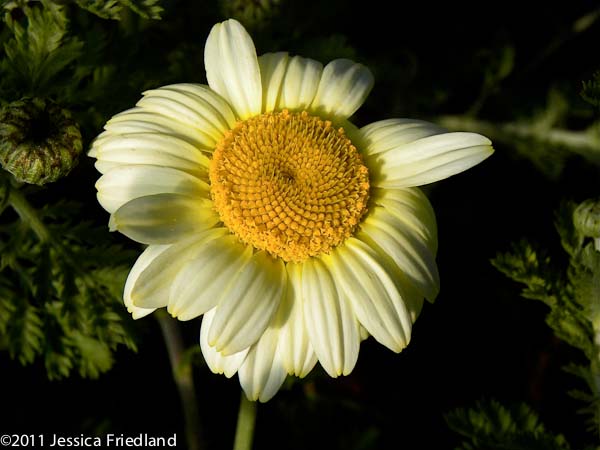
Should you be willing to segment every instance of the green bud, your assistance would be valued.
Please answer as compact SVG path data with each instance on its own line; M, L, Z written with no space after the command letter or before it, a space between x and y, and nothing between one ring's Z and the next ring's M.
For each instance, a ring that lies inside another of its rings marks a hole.
M73 167L77 164L79 155L82 150L81 134L77 123L72 119L69 111L62 108L51 100L39 98L25 98L11 103L0 109L0 164L20 182L41 185L55 181L68 174Z
M600 238L600 200L588 199L580 204L575 210L573 217L575 227L584 237Z

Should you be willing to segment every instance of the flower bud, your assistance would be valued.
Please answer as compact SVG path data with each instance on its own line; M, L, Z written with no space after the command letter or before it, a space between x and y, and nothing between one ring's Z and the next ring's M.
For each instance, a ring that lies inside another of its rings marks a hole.
M33 184L42 185L49 182L53 182L68 174L78 161L78 157L82 150L81 134L77 123L72 119L69 111L60 107L53 100L38 98L25 98L9 103L0 109L0 162L5 170L13 174L18 181Z
M588 199L580 204L574 211L573 217L575 228L585 237L593 237L595 249L600 252L600 199L598 200Z
M588 199L580 204L575 210L573 218L575 227L584 237L600 238L600 200Z

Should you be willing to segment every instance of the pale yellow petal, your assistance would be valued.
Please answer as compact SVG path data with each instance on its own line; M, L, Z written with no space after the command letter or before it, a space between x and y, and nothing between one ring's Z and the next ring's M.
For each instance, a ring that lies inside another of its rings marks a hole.
M123 297L126 308L132 315L134 319L138 319L144 317L154 311L157 308L143 308L135 306L132 299L131 294L134 285L141 274L156 258L170 247L167 245L152 245L147 247L144 251L138 258L130 271L125 284ZM166 306L166 301L165 304L159 306Z
M285 368L289 374L304 377L311 371L317 362L317 358L309 338L304 319L301 276L302 272L301 265L288 263L286 267L288 275L288 284L286 294L278 312L280 318L279 347Z
M232 18L214 26L209 35L205 47L205 64L207 80L211 88L227 100L239 118L244 119L260 114L262 106L262 93L261 76L255 48L252 39L241 24Z
M208 345L208 332L211 326L214 316L216 312L216 308L214 308L204 314L200 332L200 347L205 360L208 366L213 373L220 374L224 374L227 378L231 378L238 370L244 361L248 353L249 347L232 355L224 356L218 352L212 347Z
M235 125L236 120L232 110L225 100L206 86L189 84L181 84L167 86L144 92L144 96L136 105L144 110L176 119L180 123L186 125L189 129L189 133L195 134L203 149L212 149L217 142L223 137L224 133Z
M324 260L330 267L336 283L350 302L353 310L359 321L365 328L377 341L396 352L400 352L409 343L411 332L412 322L401 292L397 288L392 278L378 260L378 255L364 243L354 238L349 238Z
M257 342L251 347L245 359L238 371L240 383L248 399L252 401L257 401L265 402L271 399L277 392L285 380L287 373L281 360L280 354L277 350L279 333L277 329L273 327L268 327Z
M372 123L360 129L361 138L363 142L363 146L362 151L366 154L373 155L386 152L392 150L401 145L409 143L425 137L446 133L448 131L434 124L425 121L412 119L388 119Z
M269 324L281 301L287 281L284 263L279 259L273 258L261 251L256 253L239 273L229 288L224 298L218 305L217 312L209 332L209 344L224 355L236 353L256 342Z
M123 165L112 169L101 177L96 184L98 202L109 212L113 213L124 204L136 198L151 195L165 193L178 194L201 198L209 198L209 187L207 183L192 175L172 168L147 165Z
M417 231L380 206L375 206L370 208L369 216L361 223L360 231L357 235L358 238L370 244L381 254L389 256L402 271L427 299L432 300L436 297L439 291L439 277L434 255Z
M194 258L198 252L207 242L228 235L228 230L221 228L209 230L171 245L157 256L150 263L133 282L130 294L133 305L144 308L154 308L167 306L173 281L186 262Z
M187 172L197 176L206 178L210 160L200 150L184 140L157 132L147 132L143 133L132 133L120 135L110 135L94 142L95 155L98 160L96 166L103 173L118 165L151 165L163 167L169 167ZM104 171L97 166L102 163L110 163L109 167L104 166Z
M400 188L423 185L444 179L473 167L490 156L493 152L491 142L483 136L473 133L456 132L435 135L421 138L415 141L399 145L390 150L367 157L366 161L371 170L372 184L377 187L388 188Z
M302 285L303 309L307 331L312 345L320 363L328 374L333 377L349 374L353 369L358 358L360 339L359 324L348 302L337 290L331 274L323 262L317 258L311 258L303 262L301 280Z
M111 217L111 232L116 230L138 242L148 244L166 244L175 242L211 228L219 222L218 214L213 210L211 200L193 197L185 195L167 193L151 195L134 199L121 206Z
M209 241L201 247L194 258L186 263L175 278L170 294L168 310L171 315L181 320L190 320L215 307L227 294L229 289L239 273L248 262L252 254L252 247L241 244L235 236L229 235Z
M299 111L308 109L315 97L323 71L323 67L321 63L312 59L295 56L289 59L289 60L282 84L280 100L277 105L277 109L282 109L295 110Z
M374 81L371 73L365 66L346 59L337 59L326 65L323 71L315 97L309 109L321 115L339 120L348 118L362 105L373 86Z
M287 52L279 52L275 53L268 53L261 55L258 59L261 72L261 76L263 97L263 105L262 112L269 112L274 110L277 106L281 95L282 83L286 70L288 62L288 56Z
M437 250L437 228L435 214L433 209L428 199L419 188L389 189L378 189L376 188L371 190L371 201L378 205L382 206L385 210L393 215L400 221L412 228L425 243L435 257Z

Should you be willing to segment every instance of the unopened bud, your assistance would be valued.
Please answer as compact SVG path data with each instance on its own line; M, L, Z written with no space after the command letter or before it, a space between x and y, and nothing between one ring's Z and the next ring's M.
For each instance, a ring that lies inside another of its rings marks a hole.
M589 199L583 202L575 209L573 217L575 228L584 236L593 238L596 250L600 251L600 200Z
M0 163L4 169L13 174L18 181L33 184L41 185L55 181L68 174L73 167L77 164L79 155L82 150L81 134L77 123L72 119L69 111L62 108L51 100L39 98L25 98L11 103L0 109Z

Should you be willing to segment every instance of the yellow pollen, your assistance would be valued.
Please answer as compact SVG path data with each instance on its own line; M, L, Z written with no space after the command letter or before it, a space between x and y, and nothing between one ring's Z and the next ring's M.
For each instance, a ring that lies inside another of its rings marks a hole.
M217 212L225 226L244 242L287 261L300 262L312 256L327 253L352 235L366 210L369 191L368 171L356 149L341 128L336 130L330 122L304 112L292 113L285 111L263 114L240 122L217 144L210 167L211 192Z

